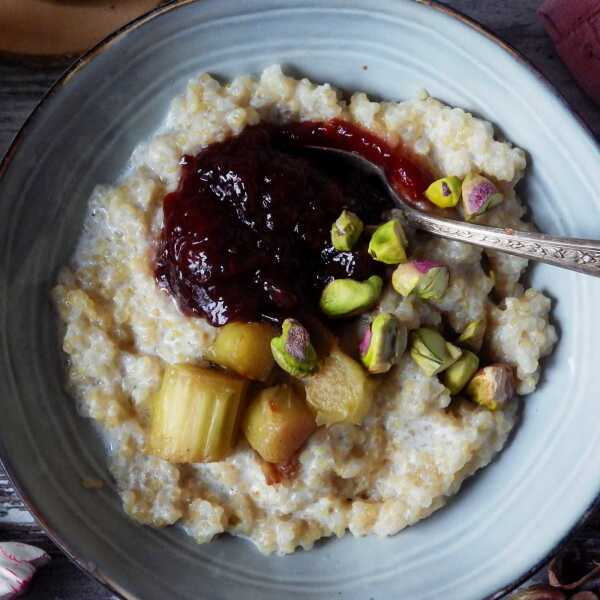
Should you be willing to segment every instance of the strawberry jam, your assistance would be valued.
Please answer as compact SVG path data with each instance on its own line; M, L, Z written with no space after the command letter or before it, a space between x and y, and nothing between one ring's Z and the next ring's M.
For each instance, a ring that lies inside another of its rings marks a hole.
M381 270L381 266L368 256L366 235L351 252L337 252L330 244L330 227L344 208L353 211L367 224L380 224L384 212L393 206L379 179L349 167L348 163L303 149L307 145L321 145L356 151L384 167L390 179L417 202L432 178L416 161L402 152L392 151L384 141L346 122L336 120L323 123L305 123L283 127L260 125L246 128L239 136L209 146L195 156L184 156L178 189L164 198L164 223L157 254L156 275L159 284L174 296L180 308L188 314L206 317L211 324L219 326L231 321L279 320L316 307L321 290L333 278L350 277L361 280Z

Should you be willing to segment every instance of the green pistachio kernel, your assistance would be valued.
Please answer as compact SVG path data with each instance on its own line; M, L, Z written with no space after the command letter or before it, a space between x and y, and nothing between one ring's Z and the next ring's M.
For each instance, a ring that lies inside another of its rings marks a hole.
M440 300L444 295L447 289L449 281L449 270L444 266L438 264L430 267L417 284L416 292L419 297L425 300ZM430 263L433 261L416 261L419 263Z
M482 318L471 322L467 325L459 337L457 342L477 352L481 349L486 329L486 318Z
M351 279L337 279L330 282L323 290L320 301L320 307L323 313L330 317L343 317L355 315L368 310L373 307L378 300L382 290L383 284L381 277L377 276L372 276L362 282Z
M392 275L391 283L394 290L399 294L403 296L408 296L416 289L417 285L424 275L417 267L414 261L408 261L397 266Z
M464 180L462 184L462 202L463 212L466 219L470 220L484 213L501 202L504 198L493 182L486 178L476 173L470 173Z
M444 384L449 390L452 395L456 395L466 386L477 370L479 366L479 358L472 352L466 350L459 359L446 370L443 377Z
M400 221L396 219L391 219L377 228L371 238L368 248L368 253L376 260L388 264L397 264L405 262L407 258L406 253L407 240Z
M512 366L499 363L482 368L478 371L470 381L465 390L467 396L476 403L492 411L496 410L510 400L514 394L514 376Z
M366 329L359 346L359 352L362 362L371 373L379 374L387 372L395 364L406 348L407 342L407 330L398 320L395 316L389 313L380 313L374 318Z
M410 354L414 361L423 371L426 375L431 376L435 375L445 370L458 360L463 353L460 349L446 341L438 331L432 328L426 327L422 327L412 332Z
M331 241L334 248L339 251L351 251L361 235L364 227L363 223L359 217L354 213L350 211L344 210L332 226L331 231Z
M397 293L406 296L414 292L420 297L426 300L438 300L442 298L445 293L448 286L449 278L449 272L447 268L437 261L425 260L413 260L399 265L392 274L392 286Z
M425 192L427 199L435 205L441 208L449 208L457 205L461 196L461 180L455 176L448 176L435 181L429 186Z
M283 323L281 336L271 339L271 350L276 363L286 372L295 377L305 377L315 372L318 366L318 360L316 352L310 340L310 336L308 330L300 323L293 319L286 319Z

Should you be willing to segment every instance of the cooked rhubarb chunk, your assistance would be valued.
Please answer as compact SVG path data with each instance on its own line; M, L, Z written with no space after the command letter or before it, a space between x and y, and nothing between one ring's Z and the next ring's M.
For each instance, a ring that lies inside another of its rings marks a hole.
M306 385L307 402L317 412L317 424L324 424L329 425L340 422L360 424L370 409L373 392L373 383L361 365L344 353L338 347L334 347L330 354L323 360L317 373L305 379Z
M218 329L217 335L208 355L210 360L243 376L253 380L266 381L273 367L274 362L270 347L271 339L278 334L272 326L262 323L251 323L231 322Z
M283 384L262 390L250 403L244 417L242 426L246 438L253 449L267 462L281 464L288 462L316 428L315 416L305 402L302 390L295 388L288 384Z
M231 452L237 440L237 425L248 382L232 374L190 365L170 365L165 371L160 389L153 402L149 438L147 445L147 453L158 456L170 462L181 463L210 462L222 460Z

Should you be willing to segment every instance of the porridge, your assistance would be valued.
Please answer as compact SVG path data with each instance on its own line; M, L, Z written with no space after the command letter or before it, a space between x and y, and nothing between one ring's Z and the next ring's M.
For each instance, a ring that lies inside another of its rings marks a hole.
M96 188L73 260L60 274L52 296L64 327L63 348L68 358L68 385L82 415L95 420L107 438L110 467L129 516L155 528L178 524L200 544L223 532L250 538L263 553L290 553L331 535L392 535L438 510L471 474L488 464L504 445L515 421L520 396L534 391L540 375L540 359L551 352L557 336L549 321L550 299L520 282L527 261L410 230L377 183L302 149L308 143L357 144L361 152L384 162L392 181L419 204L434 206L480 223L531 230L514 188L527 166L523 151L495 138L492 125L425 95L412 101L375 103L359 92L347 100L331 86L292 79L272 65L257 79L243 75L224 85L205 74L190 81L184 94L174 99L161 132L135 150L130 169L118 185Z

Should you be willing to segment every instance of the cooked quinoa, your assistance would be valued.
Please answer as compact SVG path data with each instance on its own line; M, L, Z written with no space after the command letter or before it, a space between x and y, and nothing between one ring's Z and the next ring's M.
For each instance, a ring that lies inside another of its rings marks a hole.
M157 287L152 266L156 240L162 225L162 198L178 184L181 155L197 153L204 146L240 133L245 127L262 121L281 122L342 118L370 130L394 146L401 141L427 162L434 174L464 176L474 170L498 181L506 200L482 218L484 223L526 229L523 206L513 189L527 166L523 151L494 138L492 124L426 96L402 102L371 102L364 93L356 93L347 102L333 86L285 77L278 65L267 68L258 79L242 75L224 86L205 73L191 80L183 94L174 99L161 132L134 151L130 170L117 186L98 186L91 199L85 226L72 261L60 274L52 295L64 327L63 349L68 356L68 384L82 415L95 420L108 440L110 466L128 514L142 523L158 527L179 524L200 544L223 532L250 538L262 552L290 553L299 548L309 549L321 537L344 534L389 536L431 514L457 492L465 478L487 464L501 450L514 424L519 397L493 413L465 399L453 399L437 377L427 377L406 353L378 387L371 410L361 426L342 424L316 430L299 456L300 471L296 479L277 485L267 485L257 454L241 439L232 455L220 462L179 466L144 454L151 397L158 389L165 366L170 363L203 363L216 330L203 319L182 315L172 298ZM494 359L514 365L519 394L532 393L539 379L541 358L551 352L557 336L549 321L550 301L541 293L518 282L528 262L502 253L487 252L494 280L482 268L482 249L409 231L423 257L442 260L450 269L450 287L441 302L424 302L412 296L403 299L390 288L384 294L379 308L392 312L411 330L423 324L439 325L442 312L456 332L487 314L486 350Z

